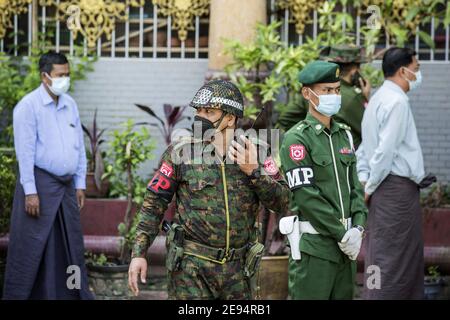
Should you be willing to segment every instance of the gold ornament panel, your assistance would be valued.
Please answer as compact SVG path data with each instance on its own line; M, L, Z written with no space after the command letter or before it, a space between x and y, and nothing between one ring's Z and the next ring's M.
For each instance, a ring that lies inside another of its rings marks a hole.
M325 0L278 0L277 3L278 7L282 9L289 9L291 14L290 17L290 22L294 22L297 35L298 34L303 34L305 29L306 24L309 24L313 22L311 18L310 19L310 14L314 9L319 8L323 4Z
M158 6L158 10L165 16L171 16L172 22L172 28L178 31L178 36L181 41L185 41L189 30L194 30L193 20L195 16L200 16L207 15L209 11L210 0L152 0L153 4Z
M15 15L19 15L28 12L28 6L33 0L0 0L0 39L4 38L6 34L6 29L12 27L11 18Z
M69 30L71 30L76 38L79 32L86 38L88 48L95 48L97 41L104 33L109 41L112 33L115 29L116 21L128 21L128 16L126 10L128 6L139 7L145 5L145 0L129 0L122 2L115 0L61 0L59 4L54 0L40 0L40 6L49 6L54 5L57 9L57 18L65 21Z
M123 2L112 0L61 0L59 4L54 0L39 0L40 6L53 6L57 7L58 20L66 20L69 29L73 32L75 37L80 33L87 39L87 44L90 48L95 47L97 41L104 33L109 41L113 30L114 30L116 21L126 21L128 18L126 11L127 6L140 7L144 6L146 0L127 0ZM166 17L171 15L172 21L172 28L178 31L178 36L181 41L186 41L188 30L194 30L193 18L197 16L207 15L209 11L210 0L152 0L153 4L158 6L159 12Z

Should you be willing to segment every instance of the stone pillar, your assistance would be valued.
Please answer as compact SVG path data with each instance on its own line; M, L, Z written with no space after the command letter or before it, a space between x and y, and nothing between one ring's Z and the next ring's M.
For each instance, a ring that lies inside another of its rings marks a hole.
M209 38L209 72L216 73L221 73L226 65L231 61L230 57L224 54L224 48L223 39L234 39L244 43L251 41L255 35L256 25L258 22L266 24L267 16L266 0L211 0L210 11Z

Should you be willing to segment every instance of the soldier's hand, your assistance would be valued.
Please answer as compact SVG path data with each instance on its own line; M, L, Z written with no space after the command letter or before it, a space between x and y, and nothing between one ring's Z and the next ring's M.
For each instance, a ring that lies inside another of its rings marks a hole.
M257 157L257 150L255 145L248 139L243 135L239 137L244 143L246 148L233 140L228 152L230 159L237 163L242 171L249 176L253 171L254 169L258 168Z
M147 261L145 258L141 258L137 257L132 259L129 267L128 278L128 285L131 290L136 297L139 293L138 280L139 275L142 283L146 283L147 270L148 264L147 266Z
M31 195L26 195L25 200L25 210L30 216L35 217L39 217L40 213L40 205L39 198L37 194L33 194Z
M369 100L371 91L371 85L369 81L367 80L362 79L364 78L359 78L359 81L362 93L366 98L366 100Z

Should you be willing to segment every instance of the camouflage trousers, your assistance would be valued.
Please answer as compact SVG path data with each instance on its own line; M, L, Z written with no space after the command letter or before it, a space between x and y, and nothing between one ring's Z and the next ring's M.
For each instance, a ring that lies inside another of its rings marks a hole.
M168 272L168 289L169 299L186 300L196 300L194 299L207 300L217 299L226 300L246 300L251 299L251 291L247 280L244 276L244 259L227 262L223 265L208 261L192 256L184 256L179 271Z

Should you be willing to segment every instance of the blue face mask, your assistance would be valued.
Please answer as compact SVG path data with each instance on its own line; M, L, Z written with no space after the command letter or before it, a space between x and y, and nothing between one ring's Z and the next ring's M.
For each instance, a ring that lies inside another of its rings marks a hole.
M422 81L422 75L420 70L416 72L414 72L405 67L405 70L415 75L416 79L417 80L410 80L406 78L405 79L409 84L410 91L411 91L417 88L421 85Z
M314 106L318 112L326 116L330 117L334 115L339 112L341 105L341 96L336 94L322 95L317 95L314 91L310 89L310 90L319 100L319 104L317 107L311 100L311 102Z

